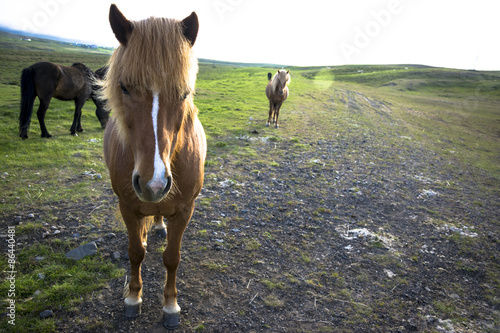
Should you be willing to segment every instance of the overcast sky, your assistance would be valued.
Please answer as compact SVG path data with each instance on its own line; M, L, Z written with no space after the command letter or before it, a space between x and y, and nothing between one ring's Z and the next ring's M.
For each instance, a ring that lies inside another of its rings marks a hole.
M0 24L11 28L75 39L106 46L118 46L108 22L109 5L114 1L127 18L138 20L154 15L182 19L195 10L200 20L200 29L195 48L197 57L229 61L308 66L328 66L348 64L420 64L453 68L488 70L500 70L500 3L495 0L458 1L454 0L318 0L298 1L254 0L90 0L82 1L60 0L0 0Z

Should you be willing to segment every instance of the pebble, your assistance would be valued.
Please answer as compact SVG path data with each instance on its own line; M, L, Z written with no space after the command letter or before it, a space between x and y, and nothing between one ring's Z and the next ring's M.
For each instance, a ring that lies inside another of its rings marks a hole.
M51 317L55 316L54 315L53 311L51 310L45 310L41 312L39 316L40 316L41 319L45 319Z
M46 259L42 256L38 256L33 259L38 262L45 260L43 259Z
M113 258L117 260L118 260L122 257L121 256L119 251L115 251L114 253L113 251Z
M42 280L45 279L45 275L42 273L38 273L38 279Z
M17 223L20 223L22 219L22 217L20 216L16 216L14 220L16 224Z
M29 215L28 213L28 218L34 218L35 217L34 214L30 213Z
M105 235L104 238L108 240L115 238L116 238L116 234L112 233L109 233Z

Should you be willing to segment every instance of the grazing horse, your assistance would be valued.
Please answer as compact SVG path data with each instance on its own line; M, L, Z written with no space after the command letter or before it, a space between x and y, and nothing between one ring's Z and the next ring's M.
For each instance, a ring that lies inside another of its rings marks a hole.
M109 112L106 106L106 100L102 99L100 90L102 86L98 82L104 79L107 73L108 67L104 66L95 71L94 75L96 80L92 84L92 90L91 97L94 102L96 106L96 114L101 124L101 128L104 129L109 119Z
M38 96L40 103L37 114L41 130L41 137L49 138L51 137L45 125L44 118L52 97L65 101L74 100L75 106L74 119L70 130L71 134L76 136L78 132L82 132L81 119L81 111L83 106L91 95L92 89L92 82L94 78L94 73L82 63L75 63L71 66L65 66L47 62L40 62L32 65L22 71L21 80L21 105L19 134L21 138L27 139L33 108L35 98ZM97 114L98 118L102 122L105 116Z
M163 262L167 270L163 296L163 325L170 330L177 327L180 321L180 308L177 302L176 274L180 259L180 249L183 233L193 213L195 199L202 189L206 151L206 139L204 130L197 116L198 111L193 102L193 96L198 68L197 60L192 51L198 32L198 17L194 12L182 21L155 17L139 21L129 21L114 4L110 6L109 18L111 27L120 44L109 60L109 68L103 86L103 94L112 113L104 134L104 157L109 170L112 187L119 200L119 208L127 229L129 241L128 247L131 269L131 280L125 291L125 317L134 318L141 312L142 294L141 265L146 253L145 245L148 228L152 222L162 228L164 216L167 222L166 230L167 246L163 254Z
M268 79L270 80L266 88L266 95L269 100L269 117L266 126L270 127L269 126L271 122L271 118L273 118L273 123L275 124L275 128L278 128L278 122L279 112L282 104L287 98L289 93L288 86L291 80L288 70L277 70L277 73L270 79L271 73L268 73Z

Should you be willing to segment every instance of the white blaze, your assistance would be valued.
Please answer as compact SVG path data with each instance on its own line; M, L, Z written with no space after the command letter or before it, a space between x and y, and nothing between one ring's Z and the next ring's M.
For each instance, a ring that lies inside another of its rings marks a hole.
M163 161L160 156L158 141L158 124L157 117L158 119L159 101L159 97L158 93L154 93L153 96L152 119L155 139L154 167L154 172L153 176L152 183L158 182L164 184L164 176L166 172L165 165Z

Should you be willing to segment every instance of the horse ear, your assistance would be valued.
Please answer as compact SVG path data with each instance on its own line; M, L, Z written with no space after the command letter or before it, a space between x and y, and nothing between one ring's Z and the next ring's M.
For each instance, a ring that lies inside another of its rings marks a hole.
M289 74L289 70L287 70L287 74Z
M195 12L192 12L191 15L182 20L183 32L184 36L187 38L191 45L192 46L193 46L196 40L198 32L199 27L199 23L197 15Z
M109 18L110 24L113 31L117 39L122 45L126 46L126 45L131 34L133 29L133 25L120 11L114 3L110 7Z

